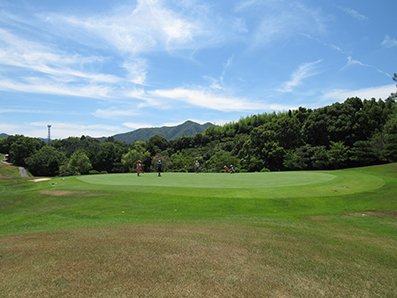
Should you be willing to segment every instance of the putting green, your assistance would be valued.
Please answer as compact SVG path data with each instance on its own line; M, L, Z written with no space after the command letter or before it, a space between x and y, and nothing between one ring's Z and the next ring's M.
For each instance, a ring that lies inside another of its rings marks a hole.
M322 183L329 181L336 178L336 176L328 173L312 172L273 172L269 173L246 173L240 174L218 173L201 173L197 174L193 173L164 173L159 178L156 173L148 173L144 174L139 177L135 174L92 175L79 177L79 179L89 183L105 185L119 185L142 186L180 187L187 188L263 188L276 187L295 186Z
M129 190L149 192L173 193L191 195L221 197L225 196L246 198L251 197L283 198L292 197L333 196L369 191L381 187L385 182L380 177L358 171L340 170L336 171L309 171L254 173L238 173L234 174L222 173L163 173L161 178L155 173L147 173L139 177L135 174L114 174L81 176L77 179L96 186L97 190L107 190L111 188L115 191L122 190L129 191Z

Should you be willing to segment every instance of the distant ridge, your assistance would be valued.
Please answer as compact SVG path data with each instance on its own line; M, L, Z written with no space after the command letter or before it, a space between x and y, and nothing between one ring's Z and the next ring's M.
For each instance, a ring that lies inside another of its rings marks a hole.
M7 138L8 136L8 134L4 133L0 133L0 139Z
M199 133L204 133L207 128L215 125L209 122L201 125L201 124L189 120L181 124L176 126L168 127L168 126L149 128L140 128L130 132L119 134L114 135L113 139L126 142L127 144L131 144L137 141L142 141L140 140L148 141L152 136L157 135L161 136L169 140L175 140L184 134L186 136L193 136ZM104 137L102 138L97 138L102 141L108 139Z

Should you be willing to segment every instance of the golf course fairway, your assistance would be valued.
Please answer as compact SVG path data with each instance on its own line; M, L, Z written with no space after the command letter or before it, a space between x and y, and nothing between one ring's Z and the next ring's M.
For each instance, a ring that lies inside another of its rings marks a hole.
M391 164L342 170L250 173L162 173L161 178L155 173L146 173L138 177L136 173L89 175L50 178L38 177L20 178L16 167L0 164L0 297L262 297L397 297L397 164Z

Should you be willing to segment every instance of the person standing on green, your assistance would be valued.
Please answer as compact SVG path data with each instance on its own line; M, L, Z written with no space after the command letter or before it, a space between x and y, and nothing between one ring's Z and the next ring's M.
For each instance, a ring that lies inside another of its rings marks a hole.
M161 176L161 172L162 166L161 160L159 160L158 165L158 176Z
M137 176L140 176L140 173L143 172L142 165L141 166L141 161L139 160L137 164L137 168L136 166L137 172Z
M200 165L198 161L197 159L195 163L196 173L199 173L199 169Z

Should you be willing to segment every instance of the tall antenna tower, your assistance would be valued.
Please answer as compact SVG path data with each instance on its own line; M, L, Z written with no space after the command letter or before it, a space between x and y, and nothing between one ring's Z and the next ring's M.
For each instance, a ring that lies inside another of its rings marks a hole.
M51 125L47 125L48 129L48 145L51 141L50 132Z

